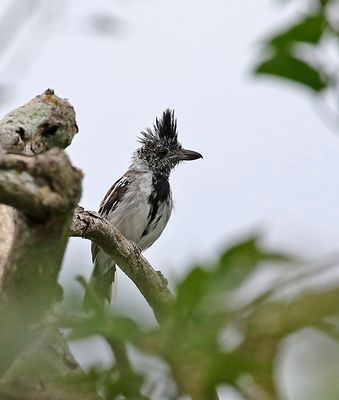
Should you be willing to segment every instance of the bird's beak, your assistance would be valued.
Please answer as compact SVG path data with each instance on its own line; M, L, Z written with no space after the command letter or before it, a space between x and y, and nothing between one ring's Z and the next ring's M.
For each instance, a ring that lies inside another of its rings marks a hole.
M195 160L203 157L200 153L190 150L182 149L178 155L178 159L181 161L186 161Z

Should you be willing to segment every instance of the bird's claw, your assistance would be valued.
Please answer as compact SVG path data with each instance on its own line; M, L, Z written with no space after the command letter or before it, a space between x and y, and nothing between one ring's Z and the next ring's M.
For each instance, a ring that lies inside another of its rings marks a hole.
M164 285L167 286L168 286L168 281L166 277L165 279L165 277L160 270L157 270L156 272Z
M139 258L142 252L142 250L135 242L131 241L132 247L133 245L133 250L137 258Z

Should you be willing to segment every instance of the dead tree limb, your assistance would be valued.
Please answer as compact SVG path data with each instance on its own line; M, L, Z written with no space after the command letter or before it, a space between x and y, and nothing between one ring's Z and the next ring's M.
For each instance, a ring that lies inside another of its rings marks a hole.
M55 147L63 149L69 145L78 130L75 118L75 111L68 101L55 96L53 91L48 89L41 95L35 97L31 101L9 113L0 120L0 153L8 152L17 154L34 155L43 153ZM4 205L0 205L0 271L8 258L14 238L15 224L13 209Z
M33 350L48 355L49 362L54 363L59 374L64 370L71 367L60 361L59 349L67 354L67 348L55 326L46 325L46 315L56 301L61 300L61 291L57 280L69 234L74 209L80 198L82 173L72 166L68 158L62 149L71 143L73 137L77 131L74 109L67 100L57 97L52 90L48 90L23 106L6 115L0 122L0 203L0 255L0 397L24 399L28 398L47 399L96 398L96 394L72 396L55 386L48 370L45 375L37 377L26 376L24 367L29 360L27 356Z
M74 213L73 222L71 230L71 236L86 238L92 241L102 248L107 254L111 256L126 275L133 281L153 310L156 317L159 322L165 319L171 305L173 301L173 297L168 288L166 280L159 271L155 271L149 263L121 233L116 229L106 220L94 212L86 211L79 206Z

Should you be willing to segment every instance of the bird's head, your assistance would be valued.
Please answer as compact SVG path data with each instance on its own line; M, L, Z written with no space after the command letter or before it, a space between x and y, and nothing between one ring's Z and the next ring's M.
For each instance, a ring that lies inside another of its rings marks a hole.
M182 161L188 161L203 158L200 153L190 150L184 149L178 140L177 125L177 121L174 115L174 111L168 109L163 112L162 118L158 119L157 117L155 124L153 125L153 129L149 128L142 132L139 140L142 145L136 152L136 156L144 162L154 173L165 176L169 176L171 170Z

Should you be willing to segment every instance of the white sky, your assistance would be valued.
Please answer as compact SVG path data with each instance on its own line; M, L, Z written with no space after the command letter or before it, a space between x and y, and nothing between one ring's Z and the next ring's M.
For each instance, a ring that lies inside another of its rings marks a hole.
M178 119L179 135L184 146L202 153L205 159L179 166L171 178L176 205L174 214L161 238L146 254L147 258L173 281L183 275L188 265L195 261L213 259L224 245L250 232L262 232L267 244L311 257L324 255L337 250L339 241L338 205L339 185L339 139L319 119L319 106L306 91L269 79L253 79L249 72L260 39L295 9L285 10L272 0L231 2L223 0L123 0L72 0L68 9L64 0L48 3L50 17L23 27L25 36L17 39L11 50L4 54L0 70L2 84L15 83L15 91L1 109L3 114L51 86L60 96L69 98L76 109L80 131L68 151L74 164L85 172L84 191L81 203L84 207L95 210L107 189L126 170L131 155L137 145L136 136L169 106L175 108ZM89 242L78 239L70 242L62 275L62 282L69 282L76 273L89 276L91 269ZM143 300L131 283L119 274L118 305L138 310ZM113 16L118 26L110 35L104 35L89 27L88 18L90 13ZM296 379L286 373L286 379L294 382L289 399L318 399L316 388L301 395L302 377ZM25 74L25 64L33 63ZM4 1L0 11L10 1ZM54 19L58 12L62 17Z

